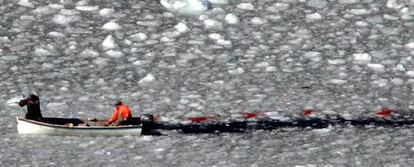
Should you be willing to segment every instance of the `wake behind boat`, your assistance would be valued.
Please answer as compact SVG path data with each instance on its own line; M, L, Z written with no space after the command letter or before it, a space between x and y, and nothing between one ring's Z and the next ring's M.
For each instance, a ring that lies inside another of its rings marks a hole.
M150 128L152 120L152 115L144 115L141 117L133 117L131 123L127 125L117 126L105 126L105 120L84 120L76 118L58 118L46 117L39 121L27 119L20 117L16 117L17 123L17 129L19 134L30 134L53 135L58 135L81 136L123 136L140 135L147 130L146 129Z

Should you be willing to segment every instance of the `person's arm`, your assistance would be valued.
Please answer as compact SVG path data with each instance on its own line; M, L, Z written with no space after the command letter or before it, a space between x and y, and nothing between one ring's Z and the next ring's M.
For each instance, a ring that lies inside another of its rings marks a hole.
M116 108L113 114L106 124L108 125L114 122L118 119L118 112L119 112L118 108Z
M18 104L21 108L22 107L26 105L27 105L27 100L25 99L21 100L20 101Z

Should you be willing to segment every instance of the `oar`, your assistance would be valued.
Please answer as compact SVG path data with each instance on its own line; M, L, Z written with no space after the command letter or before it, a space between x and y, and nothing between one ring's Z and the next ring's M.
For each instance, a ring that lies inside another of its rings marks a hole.
M14 98L13 98L7 101L6 104L11 105L9 106L14 106L18 104L21 100L22 99L16 97Z

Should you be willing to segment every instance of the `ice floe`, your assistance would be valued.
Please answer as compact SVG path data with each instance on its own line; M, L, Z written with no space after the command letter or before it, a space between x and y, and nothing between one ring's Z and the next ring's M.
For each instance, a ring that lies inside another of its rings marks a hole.
M240 20L239 17L238 17L234 14L232 13L230 13L226 15L225 18L225 19L228 24L233 24L235 25L239 24Z
M100 12L98 12L100 16L107 17L108 17L112 16L115 12L116 11L112 8L104 8L100 10L98 11Z
M355 53L354 55L353 53L354 62L357 64L367 64L371 62L372 57L367 53Z
M211 19L206 19L208 20L204 20L204 24L206 29L219 29L223 28L223 23L217 20Z
M150 74L147 75L147 76L139 80L138 83L140 86L144 86L149 84L153 82L156 79L154 75Z
M373 64L367 64L367 67L372 70L378 72L385 72L385 66L381 64L371 63Z
M180 14L193 15L198 15L209 9L210 5L211 5L209 1L207 0L160 0L160 3L167 9L172 12Z
M322 19L322 15L320 15L320 14L316 12L317 13L307 14L306 17L307 19L312 20L318 20Z
M237 5L237 8L244 10L254 10L255 8L253 4L251 3L241 3Z
M310 7L317 8L315 9L320 9L324 8L328 5L328 1L326 0L310 0L306 2L306 5Z
M130 40L137 41L142 41L148 39L148 35L144 33L140 32L140 33L133 34L128 37Z
M122 29L122 25L121 27L118 23L111 21L106 23L101 27L105 30L112 31L114 31Z
M99 10L99 6L95 5L97 6L92 6L80 5L82 6L78 6L74 7L76 8L76 10L88 12L98 11Z
M189 27L184 23L181 22L174 26L174 27L178 32L183 33L188 32L189 31Z
M108 50L113 49L118 47L118 46L115 41L112 35L108 35L104 40L102 43L102 46L104 50Z
M28 0L19 0L18 5L30 8L34 8L35 7L33 3Z

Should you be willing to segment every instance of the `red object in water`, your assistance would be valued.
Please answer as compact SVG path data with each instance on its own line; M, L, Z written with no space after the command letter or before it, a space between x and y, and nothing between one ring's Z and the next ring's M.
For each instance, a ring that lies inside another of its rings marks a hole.
M380 111L375 114L382 116L387 116L392 115L390 114L394 111L386 107L384 108Z
M243 117L247 119L254 118L255 118L259 115L255 113L251 113L247 112L249 113L243 113Z
M199 123L200 123L208 121L212 119L218 118L215 116L199 116L197 117L189 117L185 118L192 121L190 122Z
M307 115L306 116L311 114L315 111L311 109L304 109L303 111L303 115Z

